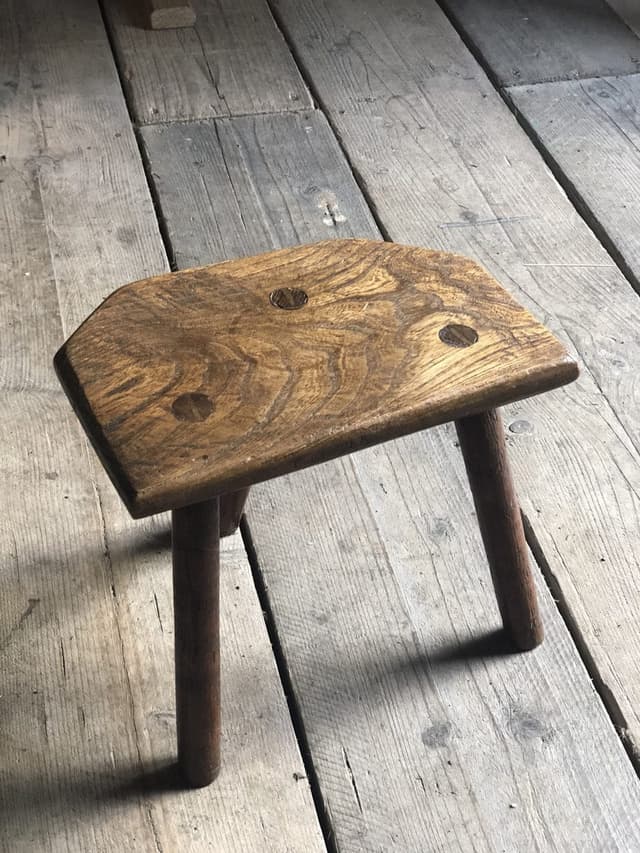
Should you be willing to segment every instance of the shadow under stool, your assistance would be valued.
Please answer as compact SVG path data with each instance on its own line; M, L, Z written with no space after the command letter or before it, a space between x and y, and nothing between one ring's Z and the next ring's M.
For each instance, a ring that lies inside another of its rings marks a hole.
M446 422L455 421L503 624L516 646L525 651L541 643L542 631L520 514L507 461L502 422L497 407L575 380L579 369L558 340L476 263L458 255L368 240L335 240L155 277L129 284L111 294L65 343L55 357L56 371L73 407L128 510L135 519L172 509L176 706L179 762L188 785L203 786L214 780L220 758L219 538L236 530L249 486L371 445Z

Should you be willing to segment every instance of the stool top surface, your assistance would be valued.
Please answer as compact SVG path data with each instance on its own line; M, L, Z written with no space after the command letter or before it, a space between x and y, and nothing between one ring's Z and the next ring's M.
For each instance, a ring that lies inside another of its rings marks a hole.
M479 265L459 255L366 240L334 240L151 278L126 285L109 296L60 349L54 361L58 375L84 427L132 516L139 517L205 500L382 441L491 408L567 383L577 377L577 366L554 336L521 306Z

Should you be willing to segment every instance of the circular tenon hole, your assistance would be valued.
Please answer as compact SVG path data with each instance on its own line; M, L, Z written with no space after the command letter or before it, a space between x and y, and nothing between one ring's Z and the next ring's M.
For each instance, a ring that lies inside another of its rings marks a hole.
M439 330L439 338L445 344L453 347L462 348L470 346L478 341L478 333L471 327L460 324L450 324Z
M173 415L179 420L191 422L200 422L205 420L210 416L213 411L213 404L209 397L204 394L195 392L182 394L173 401L171 408Z
M302 307L308 302L308 295L304 290L295 288L280 288L270 292L270 303L276 307L287 310L294 310Z

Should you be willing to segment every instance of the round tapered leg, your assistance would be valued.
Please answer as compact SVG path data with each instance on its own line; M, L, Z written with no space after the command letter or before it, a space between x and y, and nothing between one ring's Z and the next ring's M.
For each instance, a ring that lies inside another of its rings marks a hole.
M533 649L543 641L543 630L538 610L536 594L530 568L520 509L515 493L507 457L501 416L496 409L481 414L467 417L455 422L473 496L480 528L490 568L496 596L504 625L517 647L523 650Z
M174 596L176 711L179 764L187 784L192 787L201 787L210 783L218 773L220 762L220 663L219 630L219 499L213 500L172 511L173 584Z

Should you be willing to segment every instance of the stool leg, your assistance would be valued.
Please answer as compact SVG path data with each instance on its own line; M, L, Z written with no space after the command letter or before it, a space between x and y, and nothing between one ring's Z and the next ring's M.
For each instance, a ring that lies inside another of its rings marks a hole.
M250 488L240 490L223 495L220 499L220 536L224 537L234 534L239 525Z
M218 773L220 762L220 666L219 632L219 498L172 511L172 532L175 650L176 714L179 764L187 784L192 787L201 787L210 783Z
M466 417L456 421L457 432L477 513L478 521L491 571L494 588L503 623L518 648L528 651L540 644L543 638L543 630L538 610L535 589L529 565L527 549L519 506L515 493L507 457L501 416L496 409L482 414Z

